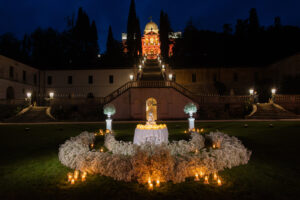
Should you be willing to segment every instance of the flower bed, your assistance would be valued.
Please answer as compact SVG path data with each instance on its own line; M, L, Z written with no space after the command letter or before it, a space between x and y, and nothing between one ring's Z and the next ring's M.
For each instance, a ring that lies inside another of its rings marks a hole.
M221 132L211 132L205 136L198 133L192 132L190 141L183 140L171 142L167 144L156 145L148 143L139 146L129 142L117 141L112 133L105 136L105 145L108 150L107 152L101 152L94 149L90 150L90 145L94 143L96 136L92 133L84 132L79 135L68 140L59 147L59 159L62 164L70 168L91 173L96 173L114 178L116 180L129 181L136 180L140 183L146 183L150 177L155 180L160 180L160 182L172 181L175 183L184 182L186 178L194 176L196 174L211 174L232 167L248 163L251 154L236 137L231 137Z

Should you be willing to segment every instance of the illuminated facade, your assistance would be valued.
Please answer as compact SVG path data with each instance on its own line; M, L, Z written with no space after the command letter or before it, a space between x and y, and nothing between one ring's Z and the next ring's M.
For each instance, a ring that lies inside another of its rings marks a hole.
M151 20L148 24L147 22L144 32L144 36L142 38L142 54L143 56L147 56L148 59L154 59L161 55L159 31L157 24L155 23ZM173 49L175 42L176 39L181 37L181 32L170 32L169 35L170 44L169 45L169 56L173 56ZM128 52L127 46L126 45L127 35L126 33L122 33L122 42L124 49L124 53Z
M144 31L144 35L142 38L142 55L148 57L148 59L154 59L161 54L160 46L159 31L158 26L151 20L146 26Z

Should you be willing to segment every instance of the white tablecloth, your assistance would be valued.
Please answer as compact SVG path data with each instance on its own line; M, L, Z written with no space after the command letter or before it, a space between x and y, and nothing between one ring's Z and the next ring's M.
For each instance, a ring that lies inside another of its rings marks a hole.
M134 137L134 144L140 145L141 144L147 142L158 144L160 144L164 142L167 143L168 141L168 130L167 128L155 130L151 130L137 129L136 127Z

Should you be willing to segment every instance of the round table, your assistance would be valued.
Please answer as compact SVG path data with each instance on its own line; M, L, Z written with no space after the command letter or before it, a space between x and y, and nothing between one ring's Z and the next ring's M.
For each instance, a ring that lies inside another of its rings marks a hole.
M168 130L167 128L157 129L141 129L137 128L135 129L134 138L134 144L140 145L146 142L154 143L155 144L168 143Z

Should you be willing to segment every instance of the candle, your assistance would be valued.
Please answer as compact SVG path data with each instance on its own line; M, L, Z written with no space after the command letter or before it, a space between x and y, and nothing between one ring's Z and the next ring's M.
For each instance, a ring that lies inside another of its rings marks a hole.
M186 129L184 132L185 133L187 133Z
M202 132L204 132L204 129L202 128L199 130Z
M74 173L74 179L77 180L79 175L79 173L76 169Z
M195 154L199 153L198 152L197 148L195 151Z
M71 181L73 177L72 173L68 173L68 182L70 182Z
M94 146L93 142L90 146L92 149Z
M104 149L102 148L100 148L100 152L104 152Z
M216 145L214 143L213 146L214 150L216 147Z
M204 174L201 170L200 173L200 177L203 177Z
M218 177L216 173L213 174L213 179L216 180L218 179Z
M72 186L75 182L75 180L73 178L71 181Z
M148 180L148 184L151 184L151 177L149 177Z
M199 133L199 129L197 129L198 134Z
M218 178L217 182L219 187L220 185L221 187L222 183L221 180Z
M197 172L195 175L195 181L199 181L199 176Z
M86 177L82 175L81 179L83 183L86 179Z
M204 181L205 184L209 184L208 180L208 176L205 176Z
M151 182L149 185L149 190L153 190L153 184Z
M156 182L156 187L159 187L160 185L160 181L158 179Z

